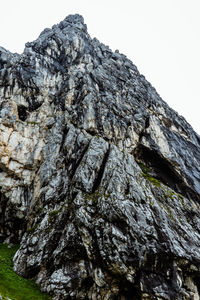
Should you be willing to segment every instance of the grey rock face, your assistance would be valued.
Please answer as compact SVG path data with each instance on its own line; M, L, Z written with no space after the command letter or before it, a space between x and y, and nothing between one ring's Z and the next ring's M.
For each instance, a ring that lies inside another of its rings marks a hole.
M0 242L20 242L20 248L14 257L14 268L17 273L28 278L34 278L43 291L50 293L55 300L70 299L181 299L200 299L200 150L200 138L186 121L168 106L160 97L155 90L124 55L112 51L96 39L91 39L81 15L69 16L59 24L44 30L36 41L27 44L22 55L13 54L0 47Z

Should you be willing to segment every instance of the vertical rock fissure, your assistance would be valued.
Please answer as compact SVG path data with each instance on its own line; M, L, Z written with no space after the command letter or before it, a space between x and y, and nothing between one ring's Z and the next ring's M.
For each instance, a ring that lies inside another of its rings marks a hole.
M109 157L110 149L110 144L108 144L108 149L105 154L101 165L98 174L97 172L97 176L94 181L92 189L92 193L93 193L97 190L101 183L106 166L107 161Z

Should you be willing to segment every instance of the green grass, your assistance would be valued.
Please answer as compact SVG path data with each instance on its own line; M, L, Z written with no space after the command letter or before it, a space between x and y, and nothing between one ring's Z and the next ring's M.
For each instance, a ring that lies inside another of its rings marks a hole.
M17 275L13 270L13 265L12 260L14 255L18 248L16 245L10 248L6 245L0 243L0 294L2 297L2 299L6 299L10 298L12 300L48 300L52 299L48 295L41 293L36 285L32 280L28 280L24 278Z

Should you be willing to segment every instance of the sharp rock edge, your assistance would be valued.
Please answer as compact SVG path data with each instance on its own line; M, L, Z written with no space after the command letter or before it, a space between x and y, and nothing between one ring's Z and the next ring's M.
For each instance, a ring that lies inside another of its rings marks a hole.
M96 39L91 39L87 32L87 28L82 17L78 15L70 15L61 23L43 31L37 40L27 44L22 55L13 54L1 47L0 52L0 231L0 242L20 243L20 248L14 258L14 268L17 273L28 278L34 278L43 292L48 292L54 300L71 299L179 299L200 299L200 152L200 138L186 121L168 106L131 61L117 51L113 52Z

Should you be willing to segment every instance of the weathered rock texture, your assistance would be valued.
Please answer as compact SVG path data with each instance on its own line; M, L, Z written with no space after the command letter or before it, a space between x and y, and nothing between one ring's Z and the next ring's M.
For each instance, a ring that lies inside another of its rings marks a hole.
M117 51L113 53L109 48L89 36L82 17L78 15L68 17L59 24L44 30L36 41L27 44L22 55L14 54L0 47L0 241L15 243L20 241L20 248L14 259L14 267L17 273L28 278L34 278L43 291L50 293L56 299L200 299L200 293L200 138L186 121L168 106L160 97L148 81L138 71L131 61Z

